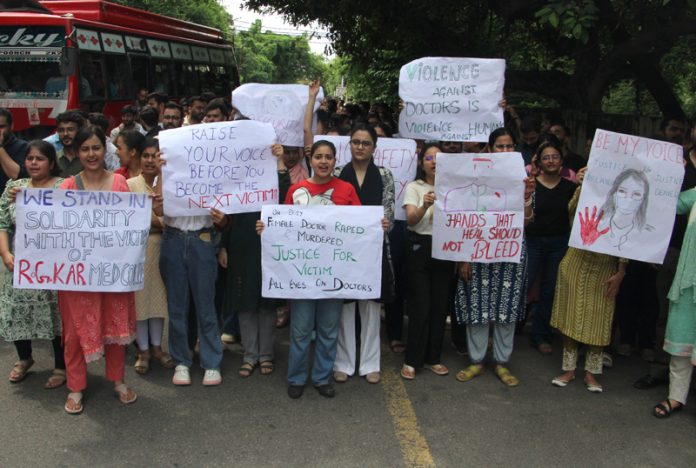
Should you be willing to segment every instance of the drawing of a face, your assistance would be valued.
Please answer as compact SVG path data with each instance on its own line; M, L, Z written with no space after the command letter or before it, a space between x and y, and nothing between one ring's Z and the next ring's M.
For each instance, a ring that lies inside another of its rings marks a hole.
M620 184L614 196L614 200L617 212L624 215L628 215L636 213L645 197L644 186L642 182L633 177L629 177Z
M292 92L286 92L278 91L264 97L263 104L264 114L288 118L293 117L293 110L299 108L299 103L297 102L297 98Z

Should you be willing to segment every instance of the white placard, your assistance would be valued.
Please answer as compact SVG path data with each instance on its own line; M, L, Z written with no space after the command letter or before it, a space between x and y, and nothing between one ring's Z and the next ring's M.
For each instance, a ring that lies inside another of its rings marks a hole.
M676 206L684 175L683 150L681 146L673 143L611 132L598 129L595 134L577 211L575 215L569 245L582 249L642 261L659 264L663 262L668 246L676 212Z
M16 206L15 262L13 284L15 288L103 292L123 292L143 289L146 246L151 222L152 204L147 194L124 192L100 192L46 189L24 189L17 195Z
M279 202L277 166L277 161L270 151L275 139L275 133L271 125L247 120L211 123L166 130L159 133L160 148L166 163L163 169L163 183L164 211L167 216L190 216L208 214L212 207L227 213L257 212L263 204L274 204Z
M304 147L304 116L308 98L308 86L304 85L276 84L267 84L249 83L236 88L232 94L232 104L243 115L252 120L270 123L276 131L278 142L286 146ZM315 113L323 99L323 89L320 89L314 105Z
M379 138L373 155L375 164L389 169L394 177L395 191L395 203L394 214L396 220L406 220L406 214L402 206L405 186L415 179L417 164L416 142L412 139L390 138ZM350 137L346 136L324 135L316 135L313 141L325 140L330 141L336 147L337 153L336 168L351 162Z
M381 293L381 264L384 233L381 226L383 207L363 206L330 206L268 205L263 207L261 219L266 224L262 236L262 296L270 298L303 299L372 299L379 298Z
M433 221L432 256L438 259L479 263L510 262L519 264L523 238L524 214L524 180L526 176L523 159L520 153L464 154L452 154L436 153L437 171L435 186L436 200Z
M399 80L399 96L404 102L404 108L399 117L399 132L401 136L429 140L487 142L491 132L497 128L504 126L503 111L500 107L500 102L503 98L505 59L495 59L434 57L426 57L408 63L401 68Z

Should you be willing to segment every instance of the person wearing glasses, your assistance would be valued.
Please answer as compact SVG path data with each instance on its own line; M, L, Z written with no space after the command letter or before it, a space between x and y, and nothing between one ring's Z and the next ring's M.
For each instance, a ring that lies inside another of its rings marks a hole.
M339 383L346 382L349 376L355 374L356 358L355 311L359 309L361 321L360 357L359 376L365 376L368 383L377 384L380 380L380 304L373 300L362 300L354 302L346 302L343 307L336 359L334 365L334 380ZM336 170L336 176L352 185L357 193L362 205L384 207L384 217L391 228L394 217L395 189L393 175L387 168L375 166L373 155L377 141L377 135L373 127L366 124L356 124L350 134L351 162ZM389 259L389 243L385 234L384 253L383 258ZM383 280L383 294L385 289Z
M503 384L509 387L516 387L520 381L508 370L508 364L513 348L516 323L524 318L525 304L527 289L527 253L526 242L522 242L520 263L497 262L493 263L479 263L459 262L458 267L460 277L455 296L455 308L458 322L466 325L467 344L471 361L470 365L456 374L457 381L466 382L484 373L483 362L487 351L490 329L493 331L493 359L495 363L494 371ZM490 134L488 146L493 153L514 151L514 142L512 134L504 128L499 128ZM526 226L534 217L532 203L535 181L533 177L527 177L525 181L524 198L524 222Z
M534 219L526 228L526 236L528 251L528 272L529 284L533 284L538 276L541 277L539 300L534 310L532 336L532 345L542 354L547 355L552 352L552 333L549 323L555 290L558 267L567 249L570 230L568 204L572 198L577 186L561 176L564 158L561 146L558 142L547 140L539 146L532 160L533 174L536 174L536 185L532 200Z

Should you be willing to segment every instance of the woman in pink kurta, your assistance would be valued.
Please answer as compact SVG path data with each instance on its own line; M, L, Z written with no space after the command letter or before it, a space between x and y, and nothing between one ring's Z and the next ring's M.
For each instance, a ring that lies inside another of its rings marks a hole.
M114 382L116 395L122 403L127 404L134 402L138 395L124 383L125 357L125 346L134 340L136 325L134 292L117 293L70 291L59 291L58 296L58 305L62 320L67 376L67 385L70 391L64 407L68 413L77 414L83 412L82 393L86 387L87 363L105 356L106 361L106 378ZM128 192L129 188L123 176L109 172L104 168L105 136L100 129L94 127L81 130L73 141L84 169L77 176L66 179L60 187L67 190L112 191Z

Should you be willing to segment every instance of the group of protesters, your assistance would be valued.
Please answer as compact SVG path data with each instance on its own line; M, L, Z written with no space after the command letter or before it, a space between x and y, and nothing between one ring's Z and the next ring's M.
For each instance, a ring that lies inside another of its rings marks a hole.
M683 118L664 118L659 135L648 135L683 145L686 170L670 245L664 264L655 265L567 247L589 155L572 151L570 130L560 120L521 115L504 101L507 125L493 131L485 143L417 140L417 175L406 187L402 207L396 207L394 177L388 168L376 165L373 156L378 140L398 136L394 115L387 105L346 104L327 98L315 114L312 109L320 88L318 81L310 83L304 131L304 147L273 145L281 204L368 205L383 207L384 250L388 269L382 265L382 285L394 293L382 300L302 299L276 300L262 297L261 242L265 227L260 212L227 215L215 209L203 216L166 216L163 210L162 169L167 157L159 152L158 132L183 126L246 119L225 97L191 96L176 104L160 93L144 94L122 110L122 121L107 134L109 123L104 115L71 110L58 115L56 132L45 140L25 142L12 135L12 113L0 108L0 256L7 269L0 294L0 336L14 343L19 358L8 375L11 382L20 383L34 364L31 339L52 339L55 363L45 387L51 389L67 384L66 412L82 413L88 363L105 356L106 374L122 404L134 403L138 395L125 383L126 347L135 340L134 372L147 375L153 361L173 372L173 385L190 385L194 355L203 369L202 386L214 386L222 383L221 366L224 347L241 344L244 354L236 375L246 379L256 371L265 376L275 372L274 330L289 321L288 396L299 399L309 382L324 397L335 396L334 383L342 383L357 374L373 385L381 382L381 315L390 352L404 355L400 376L410 382L422 369L443 377L451 372L441 360L448 324L452 346L471 361L454 375L462 383L483 375L490 349L493 373L508 388L521 384L510 367L516 335L530 316L531 344L543 355L553 354L555 329L562 335L561 374L548 380L558 388L574 381L580 346L586 346L583 379L588 392L603 392L598 376L613 363L612 352L626 356L636 352L655 366L633 385L648 389L668 379L662 348L669 354L669 397L654 407L653 414L661 419L684 407L696 358L694 347L696 332L696 214L696 129L689 134ZM13 289L15 198L23 188L143 192L151 195L153 206L145 263L144 288L136 293ZM524 234L520 262L471 263L440 260L431 256L438 153L506 153L521 152L528 173L524 181ZM336 147L320 135L348 135L351 161L338 168ZM395 208L405 209L406 221L394 220ZM161 342L168 321L168 347ZM311 371L309 361L312 340L315 344Z

